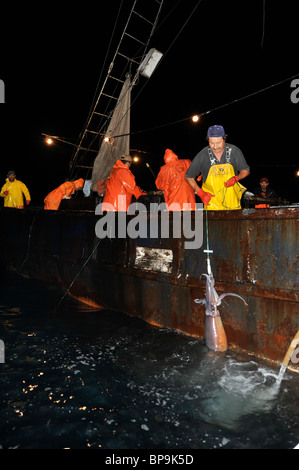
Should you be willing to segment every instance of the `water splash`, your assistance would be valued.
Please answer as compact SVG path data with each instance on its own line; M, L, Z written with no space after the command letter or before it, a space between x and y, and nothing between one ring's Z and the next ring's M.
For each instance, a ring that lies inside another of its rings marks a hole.
M280 368L280 370L276 380L277 385L280 386L284 375L287 368L288 367L284 364L282 364Z
M281 383L289 363L291 359L293 353L299 342L299 330L298 330L291 343L286 353L284 358L278 375L276 381L276 382L279 387Z
M256 419L271 412L275 404L279 388L276 382L276 375L272 370L253 361L245 362L240 362L228 359L221 371L221 375L218 377L217 384L211 396L200 401L199 412L200 417L206 422L213 424L217 424L227 429L234 431L238 430L245 426L246 420L251 419Z

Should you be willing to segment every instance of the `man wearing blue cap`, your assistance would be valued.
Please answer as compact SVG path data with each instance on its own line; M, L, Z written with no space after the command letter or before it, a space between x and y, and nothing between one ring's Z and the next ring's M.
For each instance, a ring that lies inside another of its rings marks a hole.
M207 138L209 145L201 150L195 157L185 175L185 179L200 198L208 210L229 210L241 208L240 201L245 188L238 182L250 174L250 169L241 150L234 145L226 143L226 135L223 127L219 125L215 125L208 128ZM199 187L195 180L201 173L202 177L202 188Z

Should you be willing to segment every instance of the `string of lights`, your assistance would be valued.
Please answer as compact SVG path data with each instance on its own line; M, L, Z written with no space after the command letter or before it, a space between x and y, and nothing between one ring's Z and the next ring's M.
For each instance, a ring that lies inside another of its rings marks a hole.
M186 117L173 121L145 129L135 131L131 131L130 133L115 135L116 136L104 137L107 142L111 139L121 137L128 135L133 135L148 132L170 126L184 122L191 119L195 123L199 122L201 117L232 105L249 98L255 96L289 81L299 76L299 73L294 75L275 83L256 91L221 105L208 110L196 115ZM78 147L77 145L61 138L57 136L48 135L43 133L46 138L46 141L50 146L53 142L53 140L58 140L65 143ZM95 152L95 150L87 149L80 147L81 149Z
M244 100L259 94L293 79L294 78L299 76L299 73L285 79L256 91L237 99L228 102L224 104L203 112L199 114L191 116L191 120L195 123L198 122L202 116L209 114L213 112ZM131 135L134 134L150 131L180 123L185 121L190 120L190 116L184 118L147 129L131 132ZM119 135L114 137L121 137Z

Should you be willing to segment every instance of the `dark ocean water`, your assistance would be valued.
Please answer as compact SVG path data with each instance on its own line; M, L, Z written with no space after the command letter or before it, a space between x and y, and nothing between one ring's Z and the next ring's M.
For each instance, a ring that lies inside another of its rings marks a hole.
M4 449L84 449L91 448L111 450L120 449L199 449L292 449L299 441L298 409L299 395L299 375L287 371L279 388L274 384L279 370L257 361L251 356L240 356L233 352L218 354L209 352L202 341L171 331L150 326L138 319L131 318L121 313L90 308L73 300L68 295L62 302L55 317L53 311L64 293L56 287L32 280L18 277L10 273L3 278L0 290L0 338L5 342L5 363L0 365L1 402L0 407L0 446Z

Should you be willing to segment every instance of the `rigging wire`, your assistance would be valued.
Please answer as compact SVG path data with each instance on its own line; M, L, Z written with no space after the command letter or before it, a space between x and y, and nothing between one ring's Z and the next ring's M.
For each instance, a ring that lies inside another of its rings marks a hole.
M83 133L88 125L90 121L93 111L96 105L94 105L97 93L103 72L104 68L103 66L100 77L97 84L96 90L94 94L92 105L93 105L93 110L91 110L89 114L84 127L79 135L79 137L77 140L77 144L73 144L57 137L53 136L52 137L76 147L76 151L81 149L87 152L91 150L90 146L91 147L96 139L95 136L88 148L81 147L82 137ZM202 1L203 0L199 0L191 12L176 36L164 54L163 58L165 58L171 48L177 40L180 35L185 28L188 23L196 10ZM155 33L162 25L178 5L182 0L178 0L177 2L168 13L161 24L161 25L157 26L157 22L153 27L148 43L149 44L150 40ZM108 55L114 35L121 9L123 4L123 0L122 0L114 26L109 45L104 62L105 65ZM134 100L132 101L128 112L139 96L148 82L147 80L136 96ZM134 85L138 78L138 74L136 74L135 80L133 80L131 87ZM76 165L73 165L71 172L72 172ZM82 154L80 160L82 160L83 158ZM102 128L105 127L103 123ZM128 134L122 134L125 135L130 135ZM114 58L112 62L113 65Z
M244 96L228 102L224 104L198 114L199 117L206 115L229 106L259 94L293 79L294 78L299 76L299 73L271 85ZM146 129L134 131L126 134L122 134L116 135L111 137L115 138L122 137L129 135L133 135L151 131L166 127L173 125L190 120L190 116L183 118ZM79 147L77 145L62 139L56 136L52 136L48 134L41 134L50 137L56 140L59 140L65 143Z
M299 74L296 74L281 81L261 89L237 99L233 100L204 112L201 113L197 116L201 117L223 108L224 108L259 94L286 82L298 76ZM189 120L190 116L173 121L149 128L141 130L134 131L127 134L123 134L112 136L114 138L137 134L163 128ZM190 20L197 8L201 4L202 0L199 0L191 12L183 25L161 59L158 65L160 65L162 61L166 56ZM104 63L106 62L113 38L123 2L122 0L115 23L109 46L106 55ZM49 136L53 138L72 145L83 150L97 152L89 148L84 148L55 136ZM166 20L182 0L178 0L171 10L164 19L159 26L156 27L155 32L159 29ZM265 0L263 0L263 33L261 46L263 45L265 28ZM130 110L133 105L145 87L149 80L147 80L134 99L131 103ZM99 79L93 101L94 102L103 71L103 68Z
M115 59L119 53L119 49L125 34L126 34L127 27L131 19L132 14L134 10L137 0L135 0L134 4L119 42L115 53L109 67L108 74L105 80L100 93L97 100L93 99L93 103L95 103L92 110L89 114L88 118L86 122L84 130L82 130L78 140L78 147L76 151L73 155L71 173L76 166L74 164L76 157L78 165L78 160L77 156L78 154L78 150L85 136L86 129L87 129L92 118L95 110L105 86L108 78L114 65ZM155 21L152 25L152 30L146 45L146 49L157 26L158 16ZM97 138L96 135L89 145L89 149L93 145ZM134 84L139 74L137 71L135 78L136 79L132 81L131 88ZM104 126L106 126L107 120L97 129L104 129ZM141 61L143 59L147 50L143 50ZM164 0L159 3L159 13L160 11ZM131 67L132 64L130 60L126 67ZM84 156L81 155L80 160L82 160ZM118 15L119 17L121 7L120 7ZM111 114L106 111L105 114ZM97 130L96 134L100 133ZM116 84L115 89L116 91L117 86ZM123 71L123 74L127 71ZM108 52L106 56L107 59ZM101 77L98 83L99 84ZM97 90L95 94L96 96ZM116 22L115 27L116 29ZM108 110L108 104L107 107ZM85 150L88 151L88 149Z
M224 104L198 114L199 117L209 114L213 112L244 100L259 94L284 83L291 80L299 75L299 73L278 82L269 86L263 88L252 93L246 95L242 97L228 102ZM139 133L146 132L169 126L180 123L185 121L190 120L190 116L174 121L167 123L162 124L154 127L142 130L136 131L130 133L131 135ZM117 135L116 137L121 137L121 135Z
M105 57L103 62L103 66L102 66L100 75L95 91L90 109L91 110L87 118L82 130L80 134L80 137L86 127L88 121L93 108L94 108L94 103L95 103L98 92L99 87L106 64L107 58L109 54L112 42L114 38L116 27L118 23L119 18L123 3L123 0L121 0L121 4L118 11L113 30L111 35L110 40Z
M199 0L189 15L181 28L178 33L175 37L161 59L160 62L164 59L182 32L185 28L198 7L201 4L202 0ZM155 25L149 38L148 43L149 45L150 40L155 33L174 10L178 5L181 1L182 0L178 0L178 1L171 10L163 21L159 26ZM134 100L132 100L131 104L127 112L128 113L139 96L144 89L149 80L147 80L141 88L137 95L135 96ZM132 88L136 82L139 75L139 73L137 73L131 84L130 88ZM129 133L127 134L122 134L118 136L111 136L114 137L118 137L122 136L131 135L135 133Z
M98 92L99 86L107 60L114 37L116 28L118 23L123 4L123 0L121 2L114 25L114 27L111 35L109 44L103 64L100 76L97 84L89 114L85 122L85 124L80 133L77 140L77 147L73 155L72 159L74 160L84 138L84 132L93 116L93 112L95 109L98 97L96 100ZM73 166L69 175L72 176L75 167ZM89 147L93 144L96 138L96 136L92 141ZM85 151L89 151L89 149L85 149ZM81 157L81 161L82 159L84 157ZM111 63L110 66L111 68Z
M157 68L165 58L168 53L188 23L198 7L202 1L203 0L199 0L198 2L189 15L187 19L170 45L160 60L158 65ZM148 82L149 81L146 81L138 93L135 97L131 104L131 108L141 93L144 89ZM177 6L179 2L174 6L173 10L176 6ZM166 19L165 17L164 22ZM167 17L169 16L168 14Z
M263 0L263 29L262 34L261 45L262 50L263 48L264 43L265 29L265 4L266 0Z

